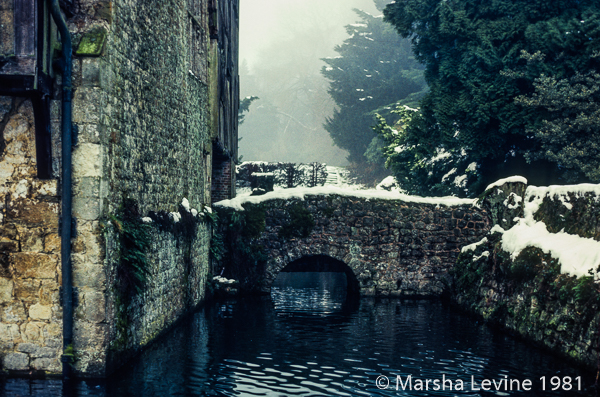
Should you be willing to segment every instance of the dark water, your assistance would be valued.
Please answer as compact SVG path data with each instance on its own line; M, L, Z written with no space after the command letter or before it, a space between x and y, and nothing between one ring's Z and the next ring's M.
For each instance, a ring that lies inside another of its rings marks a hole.
M44 396L71 395L100 396L454 396L508 396L575 396L592 395L593 374L584 373L541 351L493 330L437 301L347 299L344 288L322 289L323 285L344 285L340 275L322 275L315 280L297 273L285 277L270 298L248 298L212 303L175 329L106 383L78 382L71 391L63 390L61 381L0 380L0 394L11 396ZM503 380L498 391L471 390L481 388L483 379ZM531 391L515 391L518 382L522 390L524 380L531 380ZM572 390L564 390L566 378L571 377ZM541 377L545 377L547 390L543 391ZM553 392L551 380L560 387ZM590 388L579 392L577 376L582 389ZM293 287L285 284L295 279ZM397 375L401 381L396 391ZM410 374L413 389L407 381ZM458 380L464 381L461 391ZM444 378L446 390L441 389Z

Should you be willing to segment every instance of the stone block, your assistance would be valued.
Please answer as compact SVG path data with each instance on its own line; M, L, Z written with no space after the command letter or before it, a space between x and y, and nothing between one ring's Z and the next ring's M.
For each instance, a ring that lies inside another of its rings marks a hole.
M76 51L76 55L81 56L92 56L96 57L101 55L104 44L106 40L107 32L103 27L97 27L84 34L80 42ZM83 85L97 85L97 75L99 75L99 62L95 59L83 59L83 70L85 70L85 61L89 61L88 63L89 69L93 70L88 72L88 77L83 71L82 74ZM92 73L94 69L96 73Z
M21 340L21 334L20 336L19 326L16 324L10 324L0 323L0 342L4 343L9 342L13 343L17 342Z
M58 304L59 300L59 286L57 282L53 280L44 280L41 282L41 286L39 290L39 303L43 305L51 306L54 304Z
M102 161L102 152L101 145L92 143L82 143L77 146L73 153L73 175L75 178L94 177L101 177Z
M44 238L44 251L48 253L53 253L58 254L60 253L61 245L61 241L60 237L58 233L49 233L51 234L47 234Z
M4 357L3 362L4 369L9 370L25 370L29 369L29 355L22 353L9 353Z
M20 302L15 302L4 305L1 314L2 314L1 319L3 322L12 323L18 323L27 320L27 314L24 307L24 303Z
M17 345L17 349L15 349L19 352L26 353L31 355L35 355L41 347L39 345L31 343L21 343Z
M39 371L44 371L57 374L60 373L62 368L59 359L55 358L37 358L31 361L31 367Z
M58 181L54 179L50 180L32 180L32 190L34 194L34 197L57 197L57 189Z
M101 144L101 136L104 136L105 127L101 125L93 124L79 124L79 139L81 143L88 143Z
M101 211L100 208L100 201L96 198L74 197L73 202L73 215L78 218L84 220L96 220L100 218Z
M41 344L43 339L42 338L42 334L41 332L44 325L43 323L35 322L28 322L28 323L21 325L21 336L23 340L30 342L37 342Z
M13 202L9 202L6 217L8 221L17 221L23 224L38 224L42 226L54 228L58 228L58 222L59 204L55 203L28 199L21 199Z
M74 194L76 197L97 198L100 196L100 177L83 177L75 180L74 183Z
M105 102L102 97L102 93L100 89L93 87L85 88L81 87L75 91L73 99L73 122L78 124L83 123L90 123L97 124L100 120L100 116L102 112L101 105L102 107ZM73 158L75 161L75 152Z
M10 240L0 237L0 252L5 252L3 253L10 252L18 252L19 250L19 246L18 241Z
M95 323L99 323L105 320L106 316L105 308L106 308L105 296L103 293L95 291L88 291L83 294L84 308L84 319L90 322Z
M74 242L73 246L73 252L78 253L85 253L88 257L92 258L94 257L101 261L100 256L102 252L102 248L99 241L100 237L96 234L84 230L80 230Z
M35 320L50 320L52 312L52 307L47 305L35 304L36 305L32 305L29 309L29 317Z
M22 226L18 226L19 233L20 239L21 247L20 251L25 252L39 252L43 251L43 230L40 228L27 228Z
M58 258L55 254L32 253L23 253L15 253L10 255L10 261L14 267L16 276L22 278L53 279L57 277Z
M8 162L0 162L0 180L6 180L12 177L13 173L14 173L15 167L14 165Z
M39 299L39 292L40 282L39 280L25 279L16 279L15 282L14 295L16 299L22 302L29 303L37 303Z
M11 302L13 298L13 294L14 284L13 280L1 277L0 278L0 304L5 303Z
M86 255L87 254L72 254L73 268L73 282L75 287L87 287L102 291L106 285L106 276L103 265L98 262L100 258Z
M35 358L53 358L57 357L58 350L55 348L44 347L37 344L31 343L21 343L17 345L17 352L27 353L30 357Z
M108 343L107 337L108 337L106 325L104 324L92 324L85 321L77 321L76 319L74 326L74 347L76 351L95 351L102 350Z
M15 240L17 239L18 231L16 225L12 224L5 224L7 225L0 226L0 236L2 239L11 240Z
M49 348L62 348L62 322L53 322L45 325L42 331L43 339L44 337L45 345Z

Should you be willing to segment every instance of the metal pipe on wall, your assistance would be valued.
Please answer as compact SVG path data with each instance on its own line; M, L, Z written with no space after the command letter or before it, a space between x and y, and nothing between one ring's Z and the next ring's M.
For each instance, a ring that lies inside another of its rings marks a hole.
M62 163L61 182L62 186L61 203L61 219L62 223L61 238L62 299L63 305L63 354L61 358L63 369L63 378L68 380L71 376L73 337L73 297L71 253L72 197L72 74L72 45L70 33L61 12L58 0L48 0L50 11L60 33L62 46L62 57L57 66L60 68L62 76L62 118L61 122L62 152Z

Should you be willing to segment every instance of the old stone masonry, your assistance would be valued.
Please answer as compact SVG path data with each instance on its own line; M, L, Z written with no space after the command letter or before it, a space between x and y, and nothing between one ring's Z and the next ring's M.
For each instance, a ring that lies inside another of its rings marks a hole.
M309 189L290 189L268 193L262 196L241 197L216 203L224 228L228 230L234 212L244 226L237 234L229 233L227 243L232 255L241 247L259 247L261 255L255 255L256 259L264 258L263 267L255 267L257 274L250 276L241 274L241 281L247 280L247 288L268 291L278 273L305 257L324 256L346 264L357 279L360 294L386 296L440 296L450 283L449 272L459 254L462 246L478 241L490 229L490 221L485 211L475 206L473 200L424 198L404 196L386 192L361 192L329 187ZM285 192L286 199L278 197L279 192ZM237 237L241 241L231 241Z
M203 300L209 264L210 202L233 197L235 186L232 164L237 157L237 108L239 103L237 62L238 0L169 0L157 2L134 0L59 1L55 0L0 0L0 237L0 374L71 374L75 376L105 376Z

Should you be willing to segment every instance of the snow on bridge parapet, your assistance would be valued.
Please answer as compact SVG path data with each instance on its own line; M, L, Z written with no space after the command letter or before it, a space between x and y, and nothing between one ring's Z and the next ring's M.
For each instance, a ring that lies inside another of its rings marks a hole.
M246 203L257 204L271 200L286 200L295 199L304 200L308 196L324 196L335 195L346 197L361 198L367 200L375 199L386 200L394 200L407 203L430 204L440 206L448 206L475 205L475 199L465 199L454 197L426 197L412 196L393 192L378 190L360 190L330 186L323 186L321 187L283 189L274 191L258 196L243 196L228 200L225 200L215 203L214 206L227 207L240 211L244 210L242 205Z
M384 191L343 189L332 187L316 187L279 190L259 196L247 196L219 202L214 205L219 214L221 232L235 225L234 233L224 233L229 256L236 259L223 264L228 277L248 281L242 288L268 292L271 284L279 272L292 262L309 257L330 257L348 266L358 281L360 293L366 295L399 296L440 296L450 283L449 273L462 246L478 241L489 231L490 222L486 211L474 205L474 201L452 197L438 198L425 198ZM250 256L259 250L261 255ZM237 268L241 274L233 274Z

